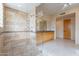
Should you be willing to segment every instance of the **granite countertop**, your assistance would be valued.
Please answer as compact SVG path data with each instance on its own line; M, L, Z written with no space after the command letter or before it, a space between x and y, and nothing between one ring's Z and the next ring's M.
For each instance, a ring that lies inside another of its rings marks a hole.
M38 32L55 32L53 31L35 31Z

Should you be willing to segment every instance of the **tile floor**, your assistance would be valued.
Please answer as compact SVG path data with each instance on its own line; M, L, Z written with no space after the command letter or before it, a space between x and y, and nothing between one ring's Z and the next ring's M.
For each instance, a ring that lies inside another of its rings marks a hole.
M79 46L78 48L75 44L75 41L69 40L64 40L56 39L58 40L53 40L42 44L38 46L39 50L42 52L43 56L79 56Z

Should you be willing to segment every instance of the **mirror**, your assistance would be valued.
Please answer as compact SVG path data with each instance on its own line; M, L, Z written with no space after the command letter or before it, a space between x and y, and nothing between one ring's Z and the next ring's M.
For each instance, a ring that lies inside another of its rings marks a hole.
M37 31L46 31L47 29L47 21L42 19L41 20L37 20L37 26L36 24Z

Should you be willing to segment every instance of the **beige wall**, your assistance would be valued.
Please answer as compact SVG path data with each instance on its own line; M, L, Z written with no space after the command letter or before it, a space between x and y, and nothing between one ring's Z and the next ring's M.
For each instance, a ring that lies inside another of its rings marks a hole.
M72 23L71 26L72 26L71 29L71 39L74 40L75 40L75 16L70 19L72 20L71 23Z
M58 18L56 20L56 38L61 39L63 39L63 21L62 17Z
M79 44L79 9L77 9L76 14L75 26L75 40L76 44Z

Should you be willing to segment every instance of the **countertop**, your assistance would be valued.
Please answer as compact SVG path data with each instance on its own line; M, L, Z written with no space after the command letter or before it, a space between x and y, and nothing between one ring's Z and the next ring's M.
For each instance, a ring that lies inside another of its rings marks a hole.
M53 31L35 31L38 32L55 32Z

